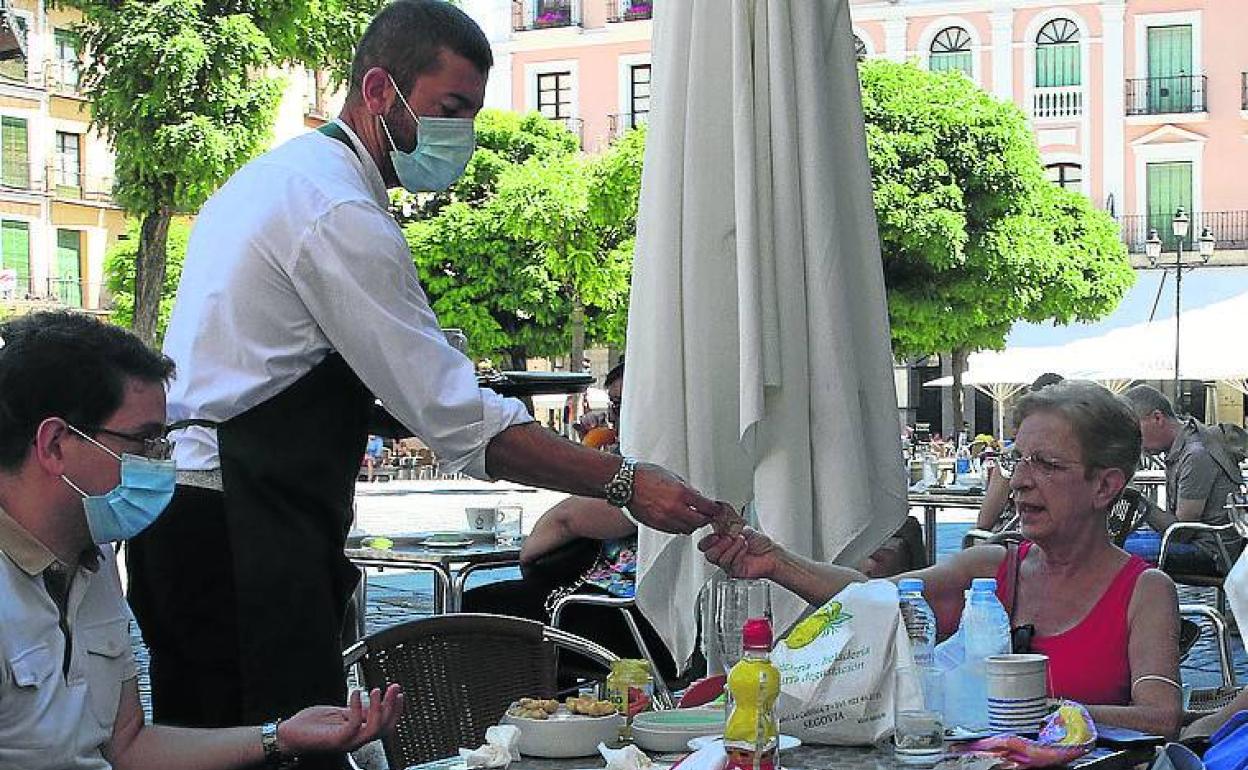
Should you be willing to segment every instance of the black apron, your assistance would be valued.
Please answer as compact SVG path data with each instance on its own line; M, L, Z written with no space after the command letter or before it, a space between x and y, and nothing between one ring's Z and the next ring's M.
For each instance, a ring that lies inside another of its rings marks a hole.
M340 644L344 613L360 574L342 553L353 515L353 494L375 399L347 363L335 352L278 395L216 426L224 493L180 485L168 511L129 544L130 599L151 654L154 721L205 727L252 724L289 715L311 704L342 705L346 694ZM340 134L334 137L351 145L336 124L328 124Z

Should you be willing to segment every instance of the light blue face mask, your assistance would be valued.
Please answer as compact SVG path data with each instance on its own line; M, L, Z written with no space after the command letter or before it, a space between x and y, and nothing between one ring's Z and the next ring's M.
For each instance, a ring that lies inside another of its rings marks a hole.
M417 125L417 145L409 152L399 151L383 116L378 116L392 147L390 157L399 182L411 193L443 191L461 177L475 149L475 135L473 119L467 118L417 117L391 77L396 94Z
M121 465L120 484L103 495L90 495L62 474L61 479L82 496L85 514L93 542L100 544L129 539L140 533L153 523L167 507L173 496L176 483L176 470L173 460L157 460L127 453L119 456L105 446L76 428L69 426L75 433L118 460Z

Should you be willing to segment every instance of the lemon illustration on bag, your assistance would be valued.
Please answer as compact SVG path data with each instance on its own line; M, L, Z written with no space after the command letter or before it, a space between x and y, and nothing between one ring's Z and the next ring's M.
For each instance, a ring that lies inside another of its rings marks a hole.
M839 619L842 605L838 602L832 601L795 625L784 641L790 649L799 649L806 646L816 640L832 625Z

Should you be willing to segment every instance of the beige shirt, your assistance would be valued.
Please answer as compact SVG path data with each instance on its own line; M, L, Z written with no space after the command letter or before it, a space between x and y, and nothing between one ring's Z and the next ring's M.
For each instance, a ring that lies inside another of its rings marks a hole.
M61 629L61 614L45 582L46 572L67 569L43 545L5 513L0 510L0 768L30 770L105 770L110 767L99 750L111 737L123 684L138 675L128 636L128 618L112 547L101 547L98 561L78 567L72 578L66 603L65 620L71 640L67 670L65 635Z

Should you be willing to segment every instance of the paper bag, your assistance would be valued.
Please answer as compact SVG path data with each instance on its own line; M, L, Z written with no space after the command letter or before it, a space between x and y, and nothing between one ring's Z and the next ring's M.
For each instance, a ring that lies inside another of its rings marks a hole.
M1227 575L1224 581L1224 588L1230 609L1236 621L1243 627L1248 621L1248 548L1245 548Z
M876 580L849 586L813 614L796 625L776 647L772 658L781 673L781 692L776 708L782 732L812 743L840 745L874 745L891 735L894 724L894 686L896 666L912 664L909 638L900 620L897 588L890 581Z

